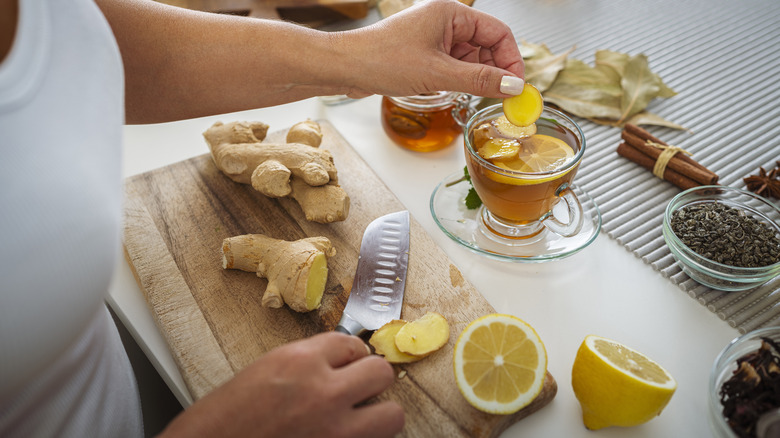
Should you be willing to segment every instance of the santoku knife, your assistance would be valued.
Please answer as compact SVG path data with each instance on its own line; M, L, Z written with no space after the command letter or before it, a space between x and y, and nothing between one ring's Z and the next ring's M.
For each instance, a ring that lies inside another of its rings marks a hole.
M401 211L383 216L372 221L365 230L362 240L356 273L351 291L341 319L335 330L357 336L368 330L376 330L388 322L400 318L407 272L410 234L410 216L408 211Z

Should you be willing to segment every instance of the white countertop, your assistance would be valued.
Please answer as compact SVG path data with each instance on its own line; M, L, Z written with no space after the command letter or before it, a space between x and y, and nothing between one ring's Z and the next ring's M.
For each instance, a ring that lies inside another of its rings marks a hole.
M272 130L282 130L305 118L329 120L447 254L464 275L486 298L498 312L513 314L531 324L541 336L548 352L548 369L558 382L558 394L551 404L508 429L501 437L594 437L582 424L580 408L571 388L571 368L577 349L586 335L595 334L616 340L647 354L669 370L678 381L678 391L660 416L641 426L630 428L609 428L598 432L599 436L644 437L709 437L706 397L710 369L717 354L738 332L606 235L599 235L593 244L574 256L555 262L528 264L497 261L475 254L451 240L438 228L429 211L429 198L436 185L446 176L464 167L461 138L446 150L425 154L407 151L393 144L382 132L379 116L380 97L375 96L340 106L326 107L316 98L283 106L166 124L125 127L124 176L134 175L208 152L201 133L217 120L258 120L269 124ZM191 399L165 342L155 324L127 263L121 258L110 290L109 303L182 404L188 406Z

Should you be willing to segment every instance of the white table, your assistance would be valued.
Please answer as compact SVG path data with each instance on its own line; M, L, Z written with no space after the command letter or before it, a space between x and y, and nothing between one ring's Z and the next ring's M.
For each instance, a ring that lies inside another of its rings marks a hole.
M446 150L425 154L413 153L394 145L382 132L379 115L380 97L374 96L340 106L326 107L316 98L278 107L159 125L129 126L125 129L124 176L130 176L209 152L200 134L216 120L258 120L271 124L271 130L280 130L307 118L329 120L378 175L447 254L467 278L499 312L516 315L534 326L545 344L549 359L548 368L558 382L558 394L551 404L507 430L502 437L594 437L582 424L580 408L571 388L571 367L577 350L585 335L596 334L616 340L645 353L667 368L678 381L678 390L662 414L644 425L632 428L611 428L600 431L598 436L643 437L709 437L706 397L709 372L716 354L739 333L603 233L585 250L564 260L539 264L529 264L495 261L473 253L448 238L436 225L429 210L429 198L435 186L446 176L462 168L465 162L460 139ZM187 407L192 401L165 342L155 324L127 263L121 259L110 292L109 303L181 403Z

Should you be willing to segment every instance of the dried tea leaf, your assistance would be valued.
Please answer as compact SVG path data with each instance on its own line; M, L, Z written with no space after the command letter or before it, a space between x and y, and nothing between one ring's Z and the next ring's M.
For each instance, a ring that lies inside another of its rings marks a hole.
M548 89L556 79L560 71L564 69L568 56L575 49L573 47L565 52L557 55L551 54L548 49L546 52L539 50L537 54L525 61L525 81L533 85L542 92Z
M622 113L619 119L619 123L644 110L653 99L658 96L660 89L657 79L650 69L646 55L640 54L630 58L626 64L623 76L621 80L621 85L623 89L623 95L621 101L621 107Z

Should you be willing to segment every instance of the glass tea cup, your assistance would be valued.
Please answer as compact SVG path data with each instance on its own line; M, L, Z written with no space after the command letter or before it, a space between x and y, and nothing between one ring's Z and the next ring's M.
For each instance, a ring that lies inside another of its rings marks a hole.
M484 135L474 136L480 127L503 116L502 104L497 104L483 109L472 116L464 127L464 137L466 161L472 185L484 203L477 214L483 234L496 241L510 240L515 242L541 235L545 229L562 237L575 236L582 228L584 215L581 203L572 189L572 183L582 159L585 149L585 139L580 127L571 119L559 111L545 107L536 125L537 130L534 136L544 135L558 138L572 148L573 155L553 169L541 172L526 172L509 168L498 161L484 159L478 152ZM561 201L567 205L565 209L553 208Z

